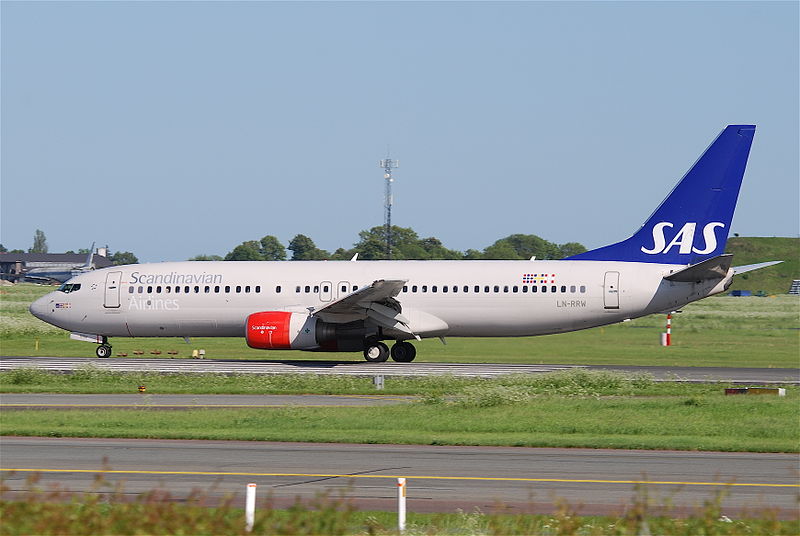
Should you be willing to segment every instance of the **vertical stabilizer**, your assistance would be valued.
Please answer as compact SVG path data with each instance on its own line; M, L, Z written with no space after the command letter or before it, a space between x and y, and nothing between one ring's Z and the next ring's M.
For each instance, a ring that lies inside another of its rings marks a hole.
M693 264L723 254L755 130L755 125L728 125L680 181L647 221L635 234L626 240L570 257L571 260L602 260L678 264Z

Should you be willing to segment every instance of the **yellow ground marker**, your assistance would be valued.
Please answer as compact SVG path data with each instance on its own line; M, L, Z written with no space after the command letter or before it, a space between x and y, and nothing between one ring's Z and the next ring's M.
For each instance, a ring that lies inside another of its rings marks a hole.
M19 472L60 473L87 473L120 474L168 475L201 476L236 476L259 477L295 477L395 479L399 478L427 480L451 480L525 482L578 483L611 484L638 484L695 486L740 487L800 488L800 484L751 483L737 482L702 482L680 481L623 480L581 479L501 477L434 476L428 475L357 475L313 473L276 473L176 471L132 470L72 469L19 468L0 468L0 471Z

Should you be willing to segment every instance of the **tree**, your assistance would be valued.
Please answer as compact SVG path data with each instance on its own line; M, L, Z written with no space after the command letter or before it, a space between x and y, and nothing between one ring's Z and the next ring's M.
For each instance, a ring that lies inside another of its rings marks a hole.
M569 243L562 244L558 246L562 258L568 257L582 253L587 251L587 248L581 244L576 242L567 242Z
M30 253L40 253L44 254L48 253L48 248L45 235L43 231L37 229L34 234L34 238L32 247L27 251Z
M137 257L133 253L125 251L126 252L116 252L109 257L113 265L117 265L136 264L139 262Z
M8 252L7 248L5 248L1 243L0 246L0 253L4 253Z
M312 239L302 234L297 234L289 243L288 249L293 252L291 260L324 260L329 258L330 254L326 251L317 248Z
M261 237L259 250L263 260L272 261L281 261L286 259L286 249L277 238L271 235Z
M224 260L222 256L216 255L211 255L201 254L187 260L192 261L220 261Z
M260 250L261 246L261 242L250 240L252 241L247 241L235 247L231 252L227 254L224 260L229 261L257 261L264 260Z

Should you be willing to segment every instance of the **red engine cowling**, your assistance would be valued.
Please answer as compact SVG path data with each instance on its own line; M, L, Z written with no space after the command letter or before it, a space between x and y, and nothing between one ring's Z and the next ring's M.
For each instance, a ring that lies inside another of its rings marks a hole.
M360 351L364 349L364 341L369 336L375 336L374 329L368 332L363 321L355 321L343 324L324 322L313 316L303 313L295 313L280 311L266 311L249 314L246 324L246 340L249 347L259 349L285 349L327 351Z
M247 318L246 329L246 340L249 347L259 349L312 349L318 346L316 342L316 325L317 319L306 314L276 311L267 311L252 314Z

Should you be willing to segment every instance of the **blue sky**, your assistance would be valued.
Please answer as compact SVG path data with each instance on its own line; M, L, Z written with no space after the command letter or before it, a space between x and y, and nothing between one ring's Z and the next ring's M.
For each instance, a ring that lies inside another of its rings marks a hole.
M201 253L223 255L242 241L273 234L286 243L297 233L307 234L323 249L353 246L359 231L382 223L384 182L376 162L390 151L401 163L395 174L393 222L441 239L450 249L480 249L511 233L530 233L558 243L576 241L594 248L631 235L727 123L754 123L759 125L731 231L746 236L799 236L799 39L797 2L403 2L243 3L1 2L2 28L2 213L0 241L8 248L30 248L36 228L45 231L52 252L108 243L112 250L132 251L143 261L182 260Z

